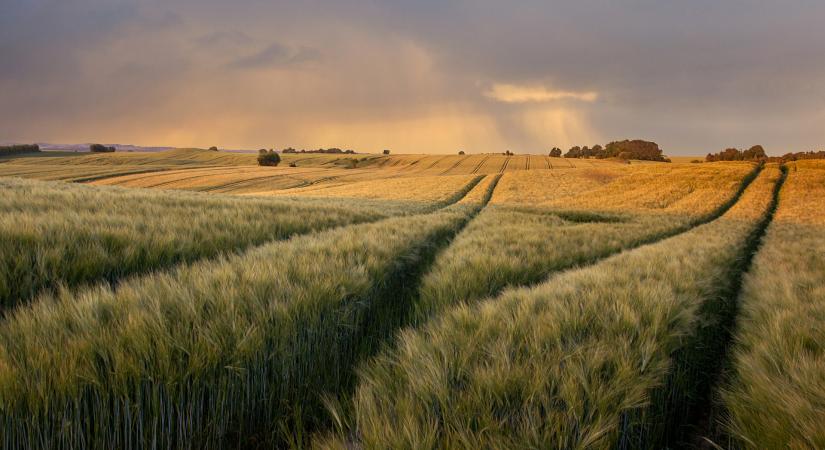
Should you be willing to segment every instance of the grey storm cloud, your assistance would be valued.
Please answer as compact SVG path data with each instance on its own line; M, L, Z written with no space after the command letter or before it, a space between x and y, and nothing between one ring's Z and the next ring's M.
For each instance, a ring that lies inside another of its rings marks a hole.
M281 138L296 146L380 144L403 150L446 151L473 146L487 152L505 147L539 152L552 145L590 144L628 137L652 138L674 153L695 153L762 142L770 151L807 150L825 145L825 27L825 3L818 0L696 0L680 2L655 0L501 1L485 0L314 0L303 2L248 0L229 2L214 0L0 0L0 140L89 140L103 133L112 141L196 146L203 140L221 139L228 145L258 147L258 142Z
M274 43L261 50L247 56L242 57L235 60L230 63L230 67L245 69L284 67L307 62L321 60L321 55L319 51L315 49L306 47L294 48L277 43Z

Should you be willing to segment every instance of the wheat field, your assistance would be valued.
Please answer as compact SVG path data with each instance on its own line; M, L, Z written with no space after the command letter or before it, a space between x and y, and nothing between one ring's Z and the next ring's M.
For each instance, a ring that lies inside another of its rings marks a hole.
M735 338L736 344L732 366L732 378L726 385L721 398L725 413L721 418L737 445L748 448L790 447L795 448L825 448L825 408L825 328L822 323L825 318L825 207L825 164L821 161L801 161L788 164L788 176L773 222L768 230L764 245L756 257L753 271L747 275L741 297L742 316Z
M278 167L257 166L256 154L180 149L153 153L123 152L96 154L46 152L5 156L0 161L0 433L0 449L178 449L253 448L418 449L463 448L823 448L825 290L825 166L819 161L674 163L558 158L527 154L403 155L286 153Z

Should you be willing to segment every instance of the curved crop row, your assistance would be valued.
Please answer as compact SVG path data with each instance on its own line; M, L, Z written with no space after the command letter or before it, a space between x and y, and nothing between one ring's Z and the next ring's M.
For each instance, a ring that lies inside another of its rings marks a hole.
M755 259L753 268L746 278L740 301L742 311L735 337L736 346L732 360L732 376L722 394L722 405L728 416L724 421L736 446L748 448L825 448L825 309L825 175L825 163L814 161L791 163L788 179L782 193L774 220Z
M510 290L497 298L474 305L460 305L432 319L423 328L403 331L395 347L387 350L363 367L354 400L355 426L349 436L322 442L320 446L362 445L366 448L636 448L657 446L672 422L667 409L673 398L688 402L697 383L695 360L683 356L703 351L692 347L718 320L721 299L729 297L743 256L770 207L778 169L766 170L723 217L676 237L615 256L591 267L565 272L532 289Z
M512 206L499 199L513 199L512 186L520 186L520 177L535 179L535 174L505 176L501 181L491 204L468 225L436 262L433 268L424 278L415 315L416 321L423 321L433 314L461 302L469 303L497 294L507 287L529 285L543 281L550 273L580 265L588 264L623 250L674 235L717 217L726 211L760 170L748 164L722 169L705 169L710 173L716 171L723 181L710 178L702 182L688 176L689 172L680 172L669 182L650 187L649 198L660 198L667 195L669 204L677 205L691 203L691 209L665 210L653 207L645 209L639 207L631 211L604 208L601 212L557 207L546 209ZM585 181L593 175L588 171L564 173L566 188L558 185L559 195L576 190L576 179ZM567 202L574 207L584 199L574 197ZM698 206L693 198L697 194L702 200ZM527 193L520 202L530 202ZM620 197L617 203L627 200Z
M340 225L376 220L391 212L391 207L379 212L378 208L350 206L332 202L232 198L167 192L134 191L114 188L103 188L2 178L0 185L4 195L0 199L0 308L7 308L29 300L43 290L101 281L115 281L127 275L168 267L175 264L235 251L272 240Z
M262 246L249 252L126 281L115 290L104 286L80 290L15 310L0 326L0 443L7 448L213 448L231 444L259 445L263 442L301 440L300 431L311 427L312 420L321 415L320 392L338 392L351 378L351 368L365 347L377 341L376 331L401 307L402 292L415 286L422 263L465 223L472 208L459 207L442 212L347 227Z

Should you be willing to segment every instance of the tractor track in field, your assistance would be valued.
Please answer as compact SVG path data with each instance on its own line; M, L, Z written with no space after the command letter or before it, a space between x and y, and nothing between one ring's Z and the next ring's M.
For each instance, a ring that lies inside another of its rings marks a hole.
M73 291L96 285L106 285L115 291L124 281L154 273L167 272L174 270L178 266L216 259L230 253L242 253L275 242L286 240L295 236L312 233L320 230L310 230L293 235L268 239L254 242L208 256L201 257L190 260L171 263L149 268L144 270L138 270L113 276L108 275L67 287ZM434 208L411 215L424 215L437 213L461 201L485 177L479 176L458 190L455 197L448 200L441 204L433 203ZM348 227L366 223L372 223L398 216L390 215L377 217L345 224L331 226L326 228L319 228L323 230L329 230ZM51 292L53 288L47 288L40 292ZM228 186L224 185L217 188ZM229 183L232 185L237 183Z
M221 185L213 186L208 187L204 189L198 189L198 191L203 192L213 192L229 188L239 187L251 182L258 182L264 180L270 179L287 178L296 179L294 175L286 174L281 174L277 175L270 175L248 178L227 183ZM301 187L300 185L295 187Z
M56 168L52 168L44 170L39 170L36 166L24 165L15 165L14 168L20 168L21 170L13 170L2 176L19 177L25 177L32 176L32 179L36 179L56 181L63 181L77 183L81 183L86 182L86 179L107 178L111 177L124 176L149 172L153 170L158 171L167 169L134 169L134 171L125 171L111 172L111 168L116 166L92 166L101 168L98 170L91 170L84 176L77 178L71 178L71 175L54 179L42 178L43 175L48 176L56 174L66 173L70 170L66 167Z
M720 309L720 322L707 334L697 338L704 353L712 355L705 362L699 383L700 389L695 403L690 405L686 422L673 424L667 428L674 433L668 436L670 449L697 449L710 450L721 447L713 441L725 442L726 436L717 419L725 416L722 405L717 403L714 395L722 384L730 371L730 353L740 307L739 303L745 276L752 268L753 260L762 246L765 236L779 206L780 194L788 175L787 166L781 165L781 174L774 187L771 202L767 212L748 237L744 254L732 283L731 295L721 300L728 306Z
M442 156L444 157L439 158L429 166L422 170L421 172L424 172L433 168L439 163L443 160L447 158L447 156Z
M744 177L739 187L730 199L714 211L706 216L698 218L683 225L649 237L642 239L631 245L590 259L554 269L541 274L526 282L507 284L494 292L490 293L490 297L496 297L503 291L510 288L523 287L529 288L544 282L549 276L570 270L574 270L594 265L617 254L644 246L656 243L687 232L697 227L711 222L721 217L737 203L745 191L758 176L761 172L762 166L760 165ZM504 174L498 173L499 180Z
M103 174L91 176L81 177L83 178L72 179L71 182L76 183L89 183L91 182L114 178L134 175L149 174L156 174L162 172L168 171L169 170L164 168L162 169L150 169L140 170L125 172L120 172L112 174Z
M162 188L169 185L185 181L203 178L209 176L209 174L201 174L192 176L179 178L171 180L157 182L143 186L138 187L144 189L153 189ZM144 177L138 178L134 180L126 180L126 182L151 179L153 177L149 176L150 177Z
M210 171L223 168L226 170L230 170L233 168L225 167L191 167L187 168L166 168L155 171L151 171L129 174L117 174L83 182L99 181L106 179L116 178L137 175L146 174L146 176L135 177L124 181L129 182L150 179L156 176L166 174L171 175L179 172L190 171ZM186 178L184 179L190 179L199 177L204 175L200 175ZM154 187L154 185L150 185L149 187Z
M512 158L512 156L508 156L505 160L502 166L499 171L499 173L504 173L508 166Z
M485 155L482 159L475 167L470 173L472 174L476 174L487 160L490 158L490 155Z
M213 176L216 174L207 172L208 173L200 173L196 175L168 180L158 182L144 186L140 186L141 189L150 189L159 188L184 181L193 180ZM150 176L131 179L124 181L129 182L143 180L149 180L153 178L151 174ZM217 170L212 168L201 168L201 170L208 171ZM226 168L220 173L222 174L227 171L234 170L231 168ZM190 171L195 169L186 169Z
M441 175L445 175L449 172L457 167L468 158L470 157L468 156L463 156L465 157L461 158L454 164L440 174Z
M501 175L497 174L492 182L488 187L480 205L466 216L450 233L424 246L424 251L415 259L406 258L397 265L398 269L388 276L384 284L399 287L386 290L379 302L373 306L363 326L365 336L360 352L341 368L348 376L338 387L335 392L335 397L338 401L350 398L357 387L359 378L356 371L359 364L370 359L394 338L399 331L411 325L412 315L420 293L420 285L441 254L447 249L455 238L485 209L491 198ZM432 214L458 203L470 193L487 176L479 176L463 188L463 194L450 203L426 214ZM327 432L336 426L328 419L324 422L319 421L307 430L307 437ZM297 447L301 447L304 442L299 442Z

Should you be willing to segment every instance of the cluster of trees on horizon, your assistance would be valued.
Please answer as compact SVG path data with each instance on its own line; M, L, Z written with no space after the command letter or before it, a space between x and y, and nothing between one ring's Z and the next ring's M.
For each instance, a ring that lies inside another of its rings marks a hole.
M616 158L624 160L641 160L665 162L671 162L671 160L663 155L663 152L655 142L640 140L624 140L610 142L604 148L600 145L596 145L591 148L586 146L583 147L575 146L569 149L563 156L565 158L578 158L582 159L591 158L599 159ZM555 147L550 151L549 156L554 157L562 157L562 149Z
M107 146L100 144L90 144L89 148L90 152L97 153L111 153L116 151L116 150L115 146Z
M817 159L825 159L825 150L818 151L811 151L805 152L787 153L779 157L769 157L768 161L779 160L782 162L802 160Z
M291 147L281 150L281 153L312 153L335 154L355 154L356 152L351 149L343 150L339 148L330 148L326 149L320 148L316 150L307 150L305 149L297 150Z
M784 162L809 159L825 159L825 151L816 151L788 153L778 157L768 157L762 145L755 145L746 150L740 150L736 148L728 148L715 154L709 153L706 157L706 162L725 161L754 161L777 162Z
M767 156L764 149L761 145L755 145L746 150L740 150L736 148L728 148L715 154L709 153L705 158L707 162L724 161L755 161L767 159Z
M17 144L13 145L0 146L0 156L26 153L37 152L41 152L39 145L35 144Z

